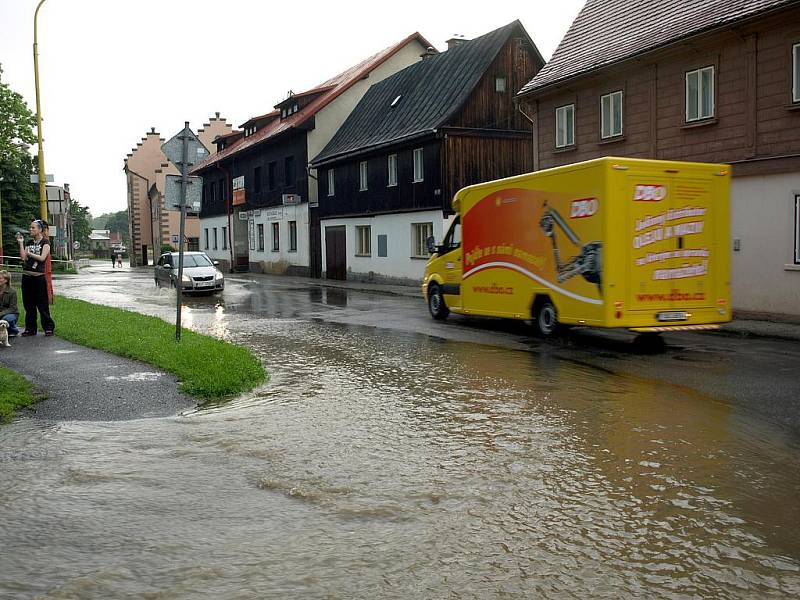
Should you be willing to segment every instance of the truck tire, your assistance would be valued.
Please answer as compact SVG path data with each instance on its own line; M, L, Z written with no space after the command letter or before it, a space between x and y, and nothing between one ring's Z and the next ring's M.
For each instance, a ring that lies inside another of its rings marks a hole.
M546 297L540 300L535 304L533 318L533 323L536 333L542 337L553 337L559 330L558 317L556 308L550 299Z
M440 288L438 284L433 283L428 286L428 307L432 317L437 320L445 320L449 314L449 310L447 307Z

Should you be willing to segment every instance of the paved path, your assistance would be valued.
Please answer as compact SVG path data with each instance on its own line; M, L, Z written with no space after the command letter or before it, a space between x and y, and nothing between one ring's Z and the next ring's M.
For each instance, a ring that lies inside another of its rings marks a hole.
M178 391L178 384L175 377L144 364L73 344L60 338L38 336L11 338L12 348L0 348L0 364L25 376L48 395L47 399L17 414L48 420L72 420L107 421L169 416L196 406L196 402L189 396Z

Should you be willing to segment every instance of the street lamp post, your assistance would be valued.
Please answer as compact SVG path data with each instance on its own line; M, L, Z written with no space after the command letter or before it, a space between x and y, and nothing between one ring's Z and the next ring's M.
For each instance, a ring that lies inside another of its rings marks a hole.
M4 262L3 232L2 225L2 185L0 185L0 267ZM5 181L3 177L0 177L0 184L1 184Z
M40 96L40 90L38 64L38 45L37 24L38 14L41 7L45 0L40 0L35 11L34 22L34 38L33 49L36 103L37 126L38 144L39 192L41 218L47 221L48 211L46 193L46 175L44 159L42 127L42 118Z

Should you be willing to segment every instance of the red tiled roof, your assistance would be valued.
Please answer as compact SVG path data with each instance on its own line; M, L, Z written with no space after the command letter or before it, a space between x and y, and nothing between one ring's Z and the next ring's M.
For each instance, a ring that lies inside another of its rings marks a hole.
M800 3L796 0L588 0L561 41L552 58L536 76L522 88L518 95L524 95L669 44L678 40L787 6Z
M415 32L399 42L381 51L323 83L299 95L322 91L324 92L297 112L283 119L277 119L262 128L252 135L235 141L229 146L193 167L191 172L196 173L215 164L236 153L243 151L302 124L373 70L415 39L425 47L432 46L420 33ZM263 116L280 115L277 110Z

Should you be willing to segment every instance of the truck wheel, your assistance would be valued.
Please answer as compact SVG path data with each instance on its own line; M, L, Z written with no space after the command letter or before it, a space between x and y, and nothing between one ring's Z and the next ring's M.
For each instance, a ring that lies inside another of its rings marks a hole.
M559 327L557 316L557 311L553 303L549 298L545 298L536 304L534 312L534 319L533 323L536 331L541 337L551 337L558 331Z
M447 318L449 311L443 297L440 286L436 284L430 284L428 288L428 307L432 317L437 320L443 320Z

